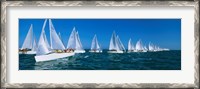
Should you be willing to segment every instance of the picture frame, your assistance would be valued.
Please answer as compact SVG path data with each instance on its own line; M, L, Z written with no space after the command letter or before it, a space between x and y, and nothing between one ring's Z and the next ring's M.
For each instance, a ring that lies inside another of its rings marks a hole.
M55 1L2 1L1 4L1 88L192 88L199 89L199 1L59 1L61 2ZM170 7L176 6L180 7L185 6L191 6L195 7L194 19L194 23L195 29L194 28L195 34L195 40L194 44L195 48L194 53L195 51L195 64L194 68L195 72L194 78L195 78L194 84L180 83L60 83L62 84L56 83L7 83L7 61L6 61L8 53L7 52L7 40L8 40L6 31L7 19L7 8L10 7L18 7L21 6L46 6L50 7L57 6L118 6L133 6L137 7L144 6L172 6Z

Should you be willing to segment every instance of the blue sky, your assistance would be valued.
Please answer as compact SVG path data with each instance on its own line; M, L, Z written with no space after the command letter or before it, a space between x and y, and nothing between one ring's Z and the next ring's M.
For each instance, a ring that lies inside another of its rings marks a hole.
M129 38L131 38L133 43L135 44L140 38L144 44L148 45L149 41L163 48L167 48L171 49L180 50L181 48L181 19L52 19L52 22L55 28L57 33L60 32L62 37L63 43L67 46L68 39L73 28L74 27L76 27L76 29L79 33L80 39L84 48L84 49L88 49L91 47L91 43L92 39L96 33L100 45L101 45L103 49L107 49L109 48L109 44L111 37L113 31L115 31L117 35L119 35L120 38L126 49L127 49L128 43ZM41 32L43 24L45 19L19 19L19 47L21 47L28 31L31 24L33 24L33 31L37 41L39 40L39 36ZM46 34L49 41L49 28L48 24L49 22L47 20L47 24L45 28Z

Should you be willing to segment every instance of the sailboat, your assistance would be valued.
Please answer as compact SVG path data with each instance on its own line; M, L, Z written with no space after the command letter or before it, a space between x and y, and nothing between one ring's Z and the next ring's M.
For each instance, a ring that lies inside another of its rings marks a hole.
M93 37L93 38L91 46L91 50L88 52L96 52L97 53L102 52L102 51L99 45L96 35Z
M85 53L85 51L82 46L79 36L78 32L76 31L75 27L74 27L70 35L67 46L67 50L72 50L76 53Z
M65 49L64 45L63 44L55 30L51 21L51 19L49 19L49 22L50 36L51 45L49 46L48 42L46 38L45 29L44 29L46 25L47 19L46 19L43 25L42 31L40 37L38 44L38 50L37 50L35 58L36 62L47 61L53 60L61 58L70 57L74 55L76 53L71 52L73 53L57 52L53 51L55 50L61 50Z
M136 52L135 48L132 42L131 37L128 42L128 53L132 52Z
M20 50L19 49L19 54L36 54L37 45L36 42L35 38L33 34L33 26L31 23L31 25L25 39L23 44Z
M144 48L141 40L139 40L138 42L137 40L136 47L136 52L147 52Z
M149 43L149 50L147 51L153 52L154 50L154 45L151 43Z
M113 33L111 37L109 49L108 53L124 53L125 49L121 41L120 40L119 36L116 36L115 31L113 31Z

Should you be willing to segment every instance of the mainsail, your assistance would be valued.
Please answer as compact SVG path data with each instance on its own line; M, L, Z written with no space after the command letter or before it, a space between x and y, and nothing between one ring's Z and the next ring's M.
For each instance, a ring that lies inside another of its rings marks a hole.
M128 50L132 50L132 44L131 39L129 39L128 44Z
M60 38L56 32L52 22L50 18L49 21L49 25L50 35L51 49L59 49L64 50L65 48Z
M124 51L125 49L125 48L120 39L118 35L117 38L117 45L119 46L119 50Z
M114 30L113 33L111 37L109 49L110 50L122 51L125 50L124 46L121 41L118 35L117 37Z
M45 30L44 30L46 23L47 20L44 21L46 22L44 22L42 30L38 44L38 48L36 54L37 55L42 55L50 53L50 49L49 51L47 44L48 46L47 42L48 42L46 38Z
M33 41L33 28L32 23L31 25L25 39L21 49L32 49Z
M119 50L119 46L117 44L117 38L115 32L116 31L113 31L110 42L109 49L110 50Z
M44 28L45 29L46 24L47 20L48 19L46 19L43 25L42 30L43 31L44 31L44 34L42 35L45 43L48 49L51 50L51 49L46 36L45 32ZM41 32L41 34L42 34L42 33Z
M128 49L129 51L133 51L135 48L134 47L134 43L133 45L132 41L130 37L128 44Z
M136 46L136 50L143 50L143 48L142 41L140 39L138 42L137 40Z
M78 30L76 33L76 40L78 41L77 44L76 49L80 50L84 49L82 47L82 44L79 37Z
M68 42L67 49L72 49L79 50L83 50L81 42L79 36L78 32L76 32L75 27L74 27L70 35Z
M100 45L99 47L98 41L96 35L95 35L92 41L91 50L100 50Z
M149 43L149 50L152 51L154 50L154 47L152 43Z

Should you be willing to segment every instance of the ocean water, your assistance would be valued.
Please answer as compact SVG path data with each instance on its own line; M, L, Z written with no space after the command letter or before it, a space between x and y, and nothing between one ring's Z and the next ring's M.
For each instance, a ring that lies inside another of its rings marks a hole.
M156 52L135 53L112 54L107 52L106 50L103 50L103 53L89 53L86 49L86 53L80 54L75 54L73 57L69 58L64 58L50 61L42 62L35 62L34 55L31 55L19 54L19 70L181 70L181 51L179 50L166 51Z

